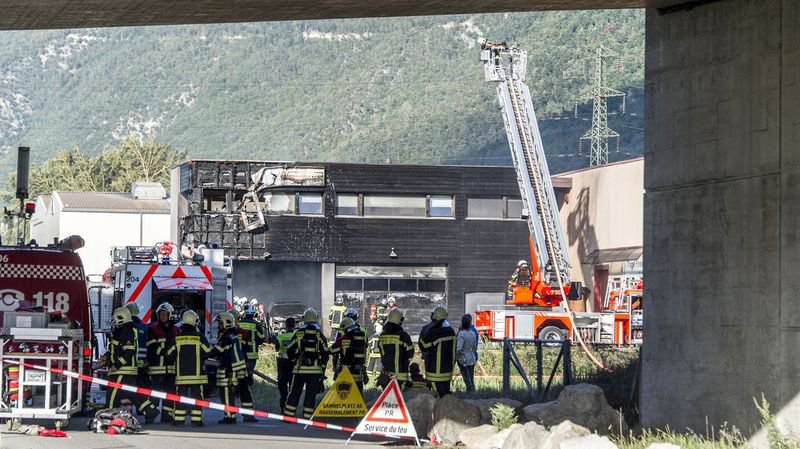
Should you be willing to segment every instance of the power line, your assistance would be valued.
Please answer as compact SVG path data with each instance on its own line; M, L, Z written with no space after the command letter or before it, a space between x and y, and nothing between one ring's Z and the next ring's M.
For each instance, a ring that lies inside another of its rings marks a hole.
M605 60L615 55L601 44L596 51L591 94L593 103L592 126L581 138L581 140L589 140L591 145L590 156L590 166L604 165L608 163L608 139L614 137L619 138L620 134L608 127L607 98L619 96L623 97L623 114L625 107L625 93L607 86L606 81L606 75Z

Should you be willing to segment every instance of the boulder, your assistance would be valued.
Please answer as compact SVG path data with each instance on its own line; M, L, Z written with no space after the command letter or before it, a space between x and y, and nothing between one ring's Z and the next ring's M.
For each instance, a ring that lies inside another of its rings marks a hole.
M501 449L535 449L549 436L548 432L544 427L537 423L533 422L529 422L513 429L506 438Z
M549 427L568 420L588 428L593 431L603 434L617 433L620 429L620 418L618 412L611 408L608 404L602 389L594 385L586 384L568 385L561 393L556 401L530 405L523 409L524 416L529 421L534 421ZM621 432L626 433L628 429L623 419Z
M606 437L595 434L585 436L570 438L564 440L559 444L559 449L618 449L618 447Z
M584 427L571 422L567 420L551 428L548 435L544 439L538 447L538 449L559 449L562 442L567 439L587 436L591 434L590 430Z
M506 440L511 433L523 428L521 424L514 424L508 428L498 432L493 425L484 425L463 431L459 435L460 441L469 449L502 449Z
M438 441L450 445L455 445L459 440L459 434L464 430L481 425L481 414L480 409L476 406L465 402L451 394L439 399L437 399L433 408L433 426L429 433L429 437L433 440L434 434Z
M482 424L491 424L491 407L498 403L502 403L511 407L517 412L518 417L523 417L522 406L523 404L519 401L507 398L492 398L490 399L464 399L465 402L478 406L481 412L481 420Z
M645 449L681 449L680 446L669 443L652 443Z
M483 443L498 434L498 430L492 425L483 425L465 430L459 434L459 440L469 449L481 449Z
M412 389L403 393L405 402L418 436L423 437L429 433L433 425L433 411L436 400L435 396L431 392L421 389Z

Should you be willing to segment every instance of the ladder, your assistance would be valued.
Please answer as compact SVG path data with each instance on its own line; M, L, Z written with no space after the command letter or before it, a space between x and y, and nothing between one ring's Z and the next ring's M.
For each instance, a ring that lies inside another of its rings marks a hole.
M481 61L483 62L486 81L497 83L497 92L524 208L524 217L527 221L534 246L536 261L545 281L552 286L568 284L570 263L568 251L564 238L554 191L529 90L524 81L527 63L527 51L502 43L498 44L487 41L482 44Z

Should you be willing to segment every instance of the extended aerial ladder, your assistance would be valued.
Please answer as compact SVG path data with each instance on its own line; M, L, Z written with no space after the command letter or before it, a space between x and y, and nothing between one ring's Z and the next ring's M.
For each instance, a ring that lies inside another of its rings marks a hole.
M481 58L484 68L486 81L497 83L497 92L524 208L524 216L530 229L531 253L531 287L515 287L513 298L506 303L515 305L534 305L550 307L560 304L564 295L570 294L569 272L570 264L568 252L559 218L559 212L528 87L524 82L527 63L527 52L515 46L487 41L482 44Z

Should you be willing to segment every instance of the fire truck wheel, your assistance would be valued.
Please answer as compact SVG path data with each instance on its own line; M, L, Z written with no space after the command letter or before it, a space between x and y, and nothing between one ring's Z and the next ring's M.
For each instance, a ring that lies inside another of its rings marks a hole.
M56 430L61 430L66 428L69 427L70 422L68 418L63 420L55 420L54 425Z
M538 336L539 340L563 340L565 336L564 331L560 328L556 326L546 326L540 330ZM556 345L554 342L547 345Z

